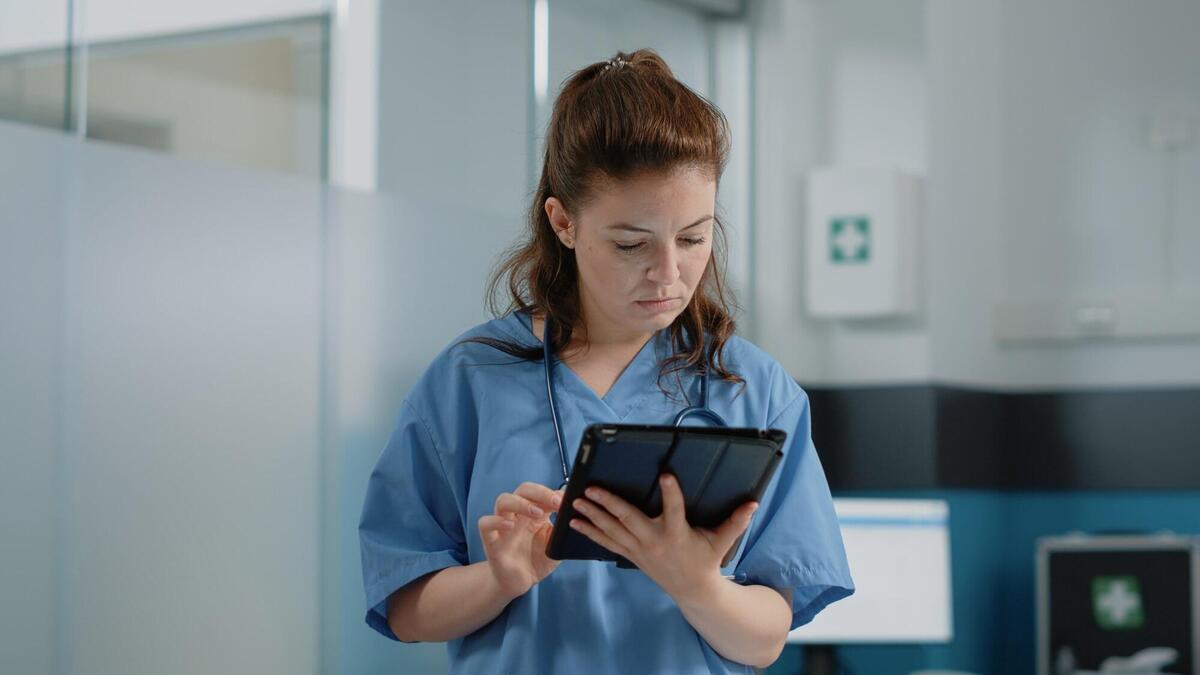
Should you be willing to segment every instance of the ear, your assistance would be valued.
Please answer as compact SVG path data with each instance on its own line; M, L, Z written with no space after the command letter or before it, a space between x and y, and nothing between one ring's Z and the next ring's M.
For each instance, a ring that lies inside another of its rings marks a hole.
M544 206L548 219L555 234L565 247L573 249L575 244L575 230L574 225L562 202L555 197L550 197L546 201Z

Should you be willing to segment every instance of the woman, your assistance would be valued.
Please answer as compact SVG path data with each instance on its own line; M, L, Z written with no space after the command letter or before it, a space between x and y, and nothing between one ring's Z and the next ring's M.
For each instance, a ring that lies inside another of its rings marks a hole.
M715 213L717 183L728 153L728 129L722 113L679 82L655 52L642 50L583 68L565 83L549 123L543 172L531 207L529 236L501 264L491 285L494 319L471 330L440 353L402 404L398 423L371 477L360 526L368 624L393 640L448 641L452 672L460 673L732 673L775 661L790 629L807 622L823 607L853 590L826 480L810 440L808 397L775 360L735 334L713 241L723 234ZM565 478L543 370L543 339L550 339L557 365L552 382L569 462L586 425L599 422L670 424L677 413L699 397L702 367L710 373L708 405L732 427L783 428L789 435L782 461L760 504L745 504L715 531L691 528L684 518L680 490L670 476L661 476L665 512L654 520L609 493L590 493L576 505L587 518L573 521L580 532L638 565L634 571L599 561L553 561L544 552ZM496 289L509 290L508 312L496 312ZM746 535L726 568L719 561L744 530Z

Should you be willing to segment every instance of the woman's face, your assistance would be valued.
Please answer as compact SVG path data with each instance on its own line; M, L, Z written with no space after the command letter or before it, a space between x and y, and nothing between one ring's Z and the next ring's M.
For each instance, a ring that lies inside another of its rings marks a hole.
M592 331L603 331L604 339L617 340L639 336L667 327L687 307L711 258L715 208L716 182L697 169L687 168L664 173L643 173L624 180L606 182L578 213L568 214L558 198L547 199L546 212L561 242L575 251L580 281L581 304L591 337L601 338Z

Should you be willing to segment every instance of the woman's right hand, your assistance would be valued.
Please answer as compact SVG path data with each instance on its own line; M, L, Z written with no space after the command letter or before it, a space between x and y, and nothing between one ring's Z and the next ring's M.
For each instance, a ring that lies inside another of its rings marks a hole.
M553 490L541 484L527 482L522 484L513 492L504 492L497 497L493 514L481 517L477 524L491 571L503 592L513 598L520 596L551 573L561 562L547 557L545 552L553 526L549 519L550 514L559 510L564 490Z

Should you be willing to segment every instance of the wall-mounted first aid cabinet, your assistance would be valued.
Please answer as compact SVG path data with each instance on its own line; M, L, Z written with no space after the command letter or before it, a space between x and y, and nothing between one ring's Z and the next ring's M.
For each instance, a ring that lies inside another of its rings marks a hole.
M919 297L920 181L915 176L887 168L828 168L811 171L808 178L808 203L805 241L807 311L815 317L841 319L905 316L916 312Z

